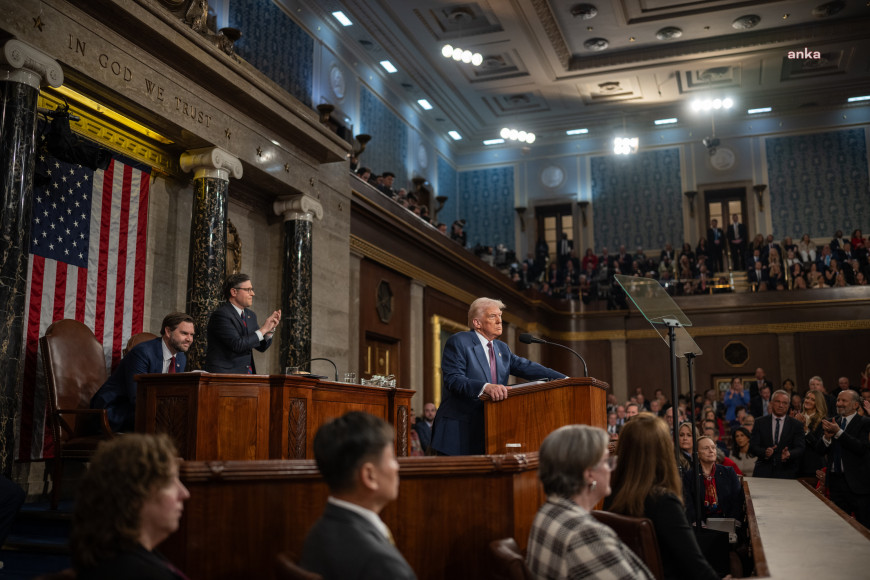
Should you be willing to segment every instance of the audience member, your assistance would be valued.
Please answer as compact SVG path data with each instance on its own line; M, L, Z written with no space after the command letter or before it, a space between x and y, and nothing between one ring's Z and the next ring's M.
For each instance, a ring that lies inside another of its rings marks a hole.
M753 398L750 402L750 406L751 412L754 417L759 418L769 414L769 407L771 392L771 387L764 383L759 392L759 395Z
M678 436L678 441L680 452L678 457L680 469L684 472L691 468L693 462L694 444L700 437L700 435L690 422L687 421L680 424Z
M732 431L732 451L730 457L739 468L744 476L752 476L757 459L750 449L751 432L744 427L739 427Z
M817 391L808 391L803 400L801 412L795 416L804 426L805 439L806 443L804 455L798 475L800 477L814 477L816 472L824 467L824 457L816 451L815 444L823 437L822 426L822 420L828 417L828 412L825 397Z
M701 495L701 520L706 521L708 517L733 518L742 522L744 513L744 494L736 473L733 469L716 463L717 453L715 441L703 435L697 442L700 471L699 480L695 480L694 471L688 471L682 480L688 521L693 522L696 514L694 493Z
M851 389L839 393L836 404L837 415L835 420L822 419L823 435L820 440L814 443L815 449L826 457L826 485L830 493L831 500L848 514L854 514L858 522L870 529L870 418L857 415L860 399L859 394Z
M421 445L424 452L428 452L431 441L431 430L437 410L434 403L429 402L424 404L423 413L423 417L418 419L415 424L415 428L420 438Z
M79 487L72 518L70 545L72 561L78 580L129 578L148 580L186 580L186 576L154 549L178 528L184 504L190 494L179 478L177 452L168 435L129 434L101 443L91 460Z
M749 406L750 401L749 392L745 391L741 377L733 377L731 380L731 388L725 392L723 401L725 406L725 420L729 423L735 419L736 406Z
M589 513L599 501L610 494L610 480L612 467L607 446L607 434L600 429L585 425L569 425L557 429L545 438L539 450L539 476L548 499L535 516L529 536L526 561L528 567L536 578L646 578L652 580L654 577L645 565L618 537L612 529L600 523Z
M755 425L755 418L752 414L748 414L743 417L742 426L746 429L751 433L754 429Z
M327 580L382 578L417 578L395 545L391 532L378 515L385 506L397 498L399 487L399 466L395 456L393 430L389 424L370 414L354 410L319 427L313 442L314 453L318 468L329 488L330 493L324 513L306 535L300 565L306 570L320 574Z
M770 414L757 420L756 426L751 435L751 450L758 458L754 472L754 477L792 479L797 477L802 459L805 445L803 424L787 414L790 398L786 391L778 390L771 396Z
M666 425L662 420L648 413L641 413L626 424L621 433L618 448L619 461L613 475L613 495L607 509L616 513L637 517L648 517L653 523L659 544L665 579L719 579L718 575L703 556L695 536L686 518L681 483L674 454L673 444Z

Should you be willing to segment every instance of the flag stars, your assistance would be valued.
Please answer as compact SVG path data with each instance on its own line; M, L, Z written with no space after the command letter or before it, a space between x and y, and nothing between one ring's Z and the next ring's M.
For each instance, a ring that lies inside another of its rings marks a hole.
M72 168L71 167L69 171L70 175L74 175L75 174L75 170ZM79 168L82 166L78 166Z
M45 238L47 237L47 234L44 230L42 233L42 237Z
M67 180L66 176L62 176L61 180L65 183Z
M60 165L58 161L55 161L55 165L54 163L55 168L60 168Z
M49 250L54 250L54 246L53 244L49 244Z

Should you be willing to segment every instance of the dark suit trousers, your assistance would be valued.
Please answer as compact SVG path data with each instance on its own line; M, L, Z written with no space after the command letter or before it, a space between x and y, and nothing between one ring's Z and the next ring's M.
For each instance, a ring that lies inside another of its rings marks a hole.
M830 492L830 499L839 507L848 514L854 515L858 522L862 524L866 528L870 529L870 494L857 494L852 491L843 473L831 473L829 469L826 478L826 484Z

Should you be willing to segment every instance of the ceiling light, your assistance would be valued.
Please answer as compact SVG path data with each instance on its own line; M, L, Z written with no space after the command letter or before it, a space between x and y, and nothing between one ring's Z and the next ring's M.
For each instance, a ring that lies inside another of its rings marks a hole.
M568 130L566 131L566 135L571 135L586 134L588 133L588 129L584 128L580 128L582 129L576 129Z
M673 124L678 122L678 118L669 118L665 119L659 119L654 121L655 126L656 125L662 125Z
M416 102L425 110L429 110L433 109L433 107L429 102L428 100L424 99L420 99Z
M716 98L694 99L690 104L692 111L709 111L715 109L728 109L732 108L734 104L734 100L730 97L720 98Z
M614 154L626 155L636 153L639 145L639 139L636 137L631 138L625 137L618 137L614 139Z
M479 53L474 53L472 57L471 64L475 66L479 66L481 65L483 61L483 56Z
M764 108L759 108L751 109L747 110L747 114L757 114L771 112L773 108L769 107L762 107Z
M722 102L723 106L725 109L729 109L733 107L734 101L730 97L726 97Z
M500 136L504 139L506 139L510 138L510 129L506 128L502 128L500 132Z
M530 144L534 142L536 138L535 133L508 128L503 128L500 132L501 138L519 141Z
M472 57L473 56L470 50L465 50L462 52L462 56L461 58L462 62L467 64L471 63Z
M445 44L441 50L441 54L446 58L451 58L456 61L475 66L480 66L483 61L483 56L479 53L453 46L449 44Z
M462 139L462 137L457 131L453 130L452 130L448 132L448 134L452 139L457 141Z
M847 99L847 102L854 102L865 101L870 100L870 95L865 95L863 96L851 97Z
M499 144L503 144L505 142L504 139L500 138L495 138L497 139L493 139L485 140L483 141L483 145L487 146Z
M384 61L380 61L380 65L389 73L396 73L397 71L396 67L388 60L382 60Z
M352 23L346 15L341 11L332 12L332 16L341 24L346 27L352 25Z
M452 45L448 44L445 44L442 48L442 55L446 58L451 58L453 54L453 49Z

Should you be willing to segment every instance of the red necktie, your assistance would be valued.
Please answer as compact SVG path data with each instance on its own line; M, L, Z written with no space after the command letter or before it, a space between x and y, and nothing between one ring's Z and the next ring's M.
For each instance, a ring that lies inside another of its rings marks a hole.
M497 370L495 357L492 340L488 344L490 362L491 380L491 384L498 384L497 379Z
M175 355L171 356L171 357L169 366L167 370L167 373L172 373L172 374L176 373L176 357Z

